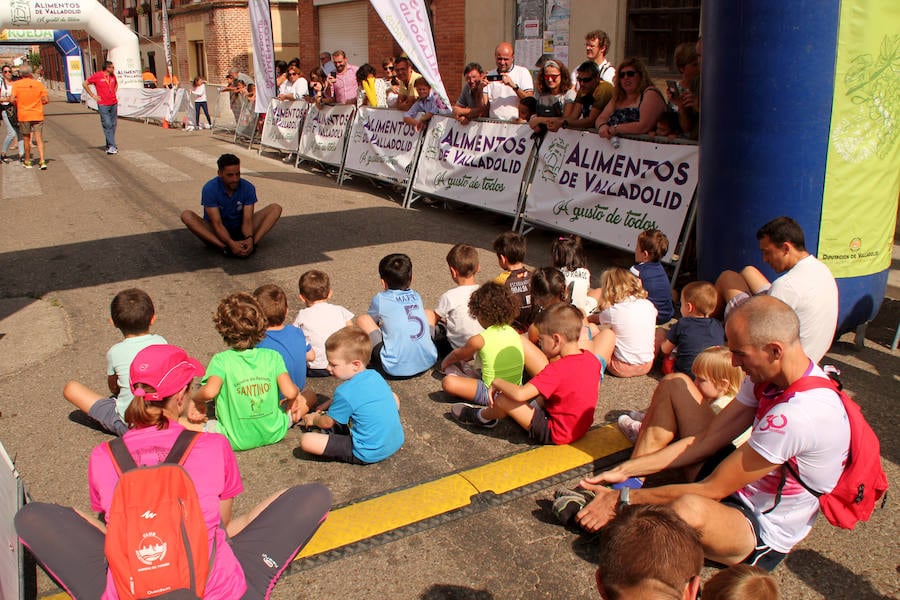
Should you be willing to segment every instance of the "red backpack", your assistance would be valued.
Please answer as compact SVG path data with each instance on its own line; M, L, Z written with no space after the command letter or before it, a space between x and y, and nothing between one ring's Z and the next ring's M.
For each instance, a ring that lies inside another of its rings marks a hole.
M198 432L182 431L165 460L156 466L138 467L121 438L108 442L108 449L120 477L116 484L107 518L105 553L117 592L121 599L169 598L173 599L202 598L213 557L209 554L207 529L194 484L182 465L197 439Z
M865 419L859 406L831 379L813 376L804 376L792 384L766 407L766 411L774 405L790 400L796 393L816 389L830 389L839 395L848 417L850 430L850 447L844 469L832 491L825 493L814 490L801 480L798 473L788 462L784 463L774 506L765 512L773 510L780 500L787 472L810 493L818 498L821 510L831 524L852 530L858 521L867 521L871 516L877 502L883 498L882 507L886 499L885 495L889 486L881 464L879 439ZM761 399L761 386L755 388L757 398Z

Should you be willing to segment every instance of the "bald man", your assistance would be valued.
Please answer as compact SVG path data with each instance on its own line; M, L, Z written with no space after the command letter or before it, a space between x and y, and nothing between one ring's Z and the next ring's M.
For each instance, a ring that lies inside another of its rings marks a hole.
M525 67L514 64L514 51L512 45L504 41L495 48L495 59L497 68L489 72L486 77L489 83L484 88L484 104L489 107L489 118L510 121L516 120L519 116L518 105L521 99L533 95L533 81L530 71Z
M597 495L576 517L581 527L594 532L610 521L617 503L669 504L677 514L699 531L706 558L727 565L745 562L771 571L809 533L819 508L818 499L787 473L786 485L780 486L783 464L790 460L807 486L825 494L833 489L840 476L849 451L850 431L846 412L837 393L831 388L818 388L795 393L789 402L776 403L776 398L790 385L806 376L828 379L827 375L808 358L800 343L799 320L789 305L771 296L755 296L734 310L725 327L733 364L741 367L747 376L735 400L719 413L702 433L686 436L658 451L632 459L605 473L583 480L580 485ZM704 480L693 483L615 492L601 484L625 481L626 477L648 475L669 468L693 465L710 457L752 424L751 436L747 442L728 455ZM659 385L672 388L656 394L649 410L674 415L673 423L678 423L678 413L697 401L691 392L692 383L670 376ZM646 428L662 427L662 420Z

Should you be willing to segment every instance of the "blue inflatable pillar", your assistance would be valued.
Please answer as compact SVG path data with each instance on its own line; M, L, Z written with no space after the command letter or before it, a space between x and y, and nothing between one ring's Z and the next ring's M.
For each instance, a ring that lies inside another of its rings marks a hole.
M80 103L81 99L81 86L84 79L83 61L80 49L78 45L67 30L56 30L54 33L54 44L63 57L65 66L64 70L67 95L67 101L70 103ZM78 57L77 65L79 72L72 72L72 66L68 57L75 57ZM73 84L76 91L73 92ZM78 77L78 81L73 81Z
M857 22L845 23L866 9L888 14L886 29L898 24L896 3L883 0L844 0L845 22L841 23L841 0L733 0L703 2L703 21L700 183L697 226L700 279L714 281L721 271L755 264L771 279L777 275L762 261L755 233L765 223L781 214L794 218L805 231L807 250L822 259L837 276L840 295L839 334L874 318L885 292L894 220L891 215L895 215L899 171L896 135L893 149L887 148L888 173L885 177L877 227L890 227L889 232L859 231L849 224L835 226L834 202L828 210L826 183L834 193L834 174L826 178L826 163L841 161L835 154L834 137L840 133L838 110L846 98L866 90L837 69L840 34L851 33ZM869 259L869 271L858 277L840 276L841 269L849 272ZM880 38L875 35L873 61L878 61ZM870 133L844 130L848 140ZM855 201L851 191L839 199L846 205ZM864 246L877 238L877 249ZM851 63L859 80L859 63ZM843 223L853 220L842 215L836 219Z

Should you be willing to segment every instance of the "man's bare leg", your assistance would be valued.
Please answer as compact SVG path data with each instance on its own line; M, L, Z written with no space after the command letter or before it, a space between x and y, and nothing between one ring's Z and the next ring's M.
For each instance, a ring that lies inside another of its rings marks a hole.
M654 392L650 406L647 410L632 453L632 459L656 452L678 439L698 434L705 430L714 415L710 409L704 405L701 394L692 381L685 374L670 374L663 378Z
M44 140L43 139L42 131L36 131L33 133L36 142L40 161L45 162Z
M258 245L261 240L272 228L276 224L282 213L282 207L277 204L272 204L254 213L253 218L253 236L254 246Z
M677 514L700 533L705 556L709 559L722 564L731 565L739 563L751 553L756 546L756 538L750 524L741 512L735 508L724 505L719 502L705 497L688 494L677 499L670 505Z
M203 242L214 247L224 250L226 246L214 233L210 224L196 213L186 209L181 215L181 220L188 229Z

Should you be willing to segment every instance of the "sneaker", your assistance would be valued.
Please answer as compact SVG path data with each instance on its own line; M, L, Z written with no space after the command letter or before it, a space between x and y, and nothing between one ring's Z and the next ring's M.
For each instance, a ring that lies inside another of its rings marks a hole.
M595 496L593 492L587 490L577 489L572 490L563 488L555 492L551 510L553 514L562 524L567 525L573 524L575 517Z
M47 170L47 165L45 161L40 161L39 166L40 170Z
M23 163L25 168L28 169L34 168L32 166L32 162L29 160L24 160Z
M286 155L283 159L282 159L284 163L293 163L294 161L294 157L293 153Z
M486 428L494 428L499 423L498 419L494 419L489 421L483 421L480 417L479 412L482 407L467 403L456 403L451 406L451 414L455 420L462 424L471 425Z
M187 131L192 131L196 128L193 125L189 125L184 128L186 132Z
M646 411L628 411L627 415L636 421L643 421L645 417Z
M4 164L8 164L10 161L10 159L4 154L2 155L0 155L0 162L2 162Z
M623 414L618 419L617 424L618 428L623 435L633 443L635 443L641 427L641 421L635 420L630 415Z
M109 155L113 155L118 153L117 147L115 146L111 146L107 148L106 153Z

